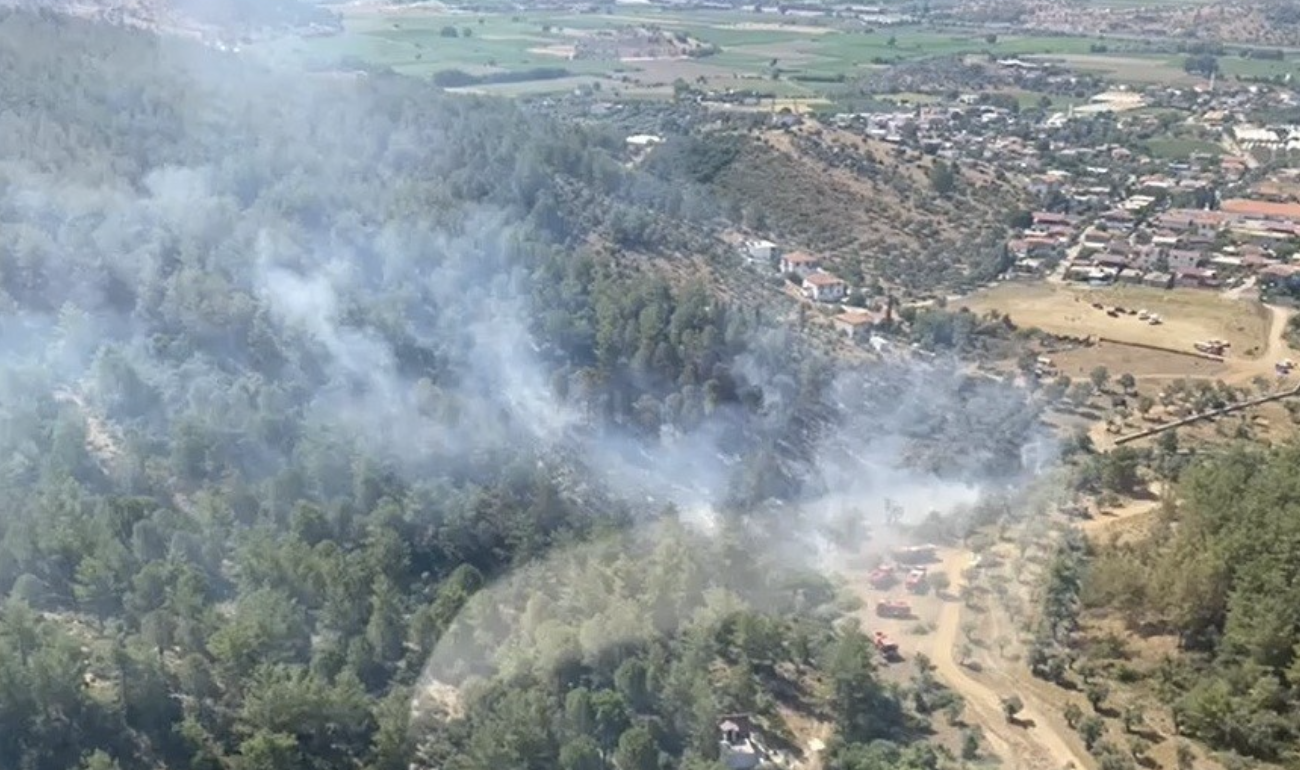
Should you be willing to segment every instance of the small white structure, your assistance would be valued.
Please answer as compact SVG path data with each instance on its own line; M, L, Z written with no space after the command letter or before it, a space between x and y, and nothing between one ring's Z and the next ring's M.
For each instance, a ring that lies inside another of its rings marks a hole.
M640 148L645 148L662 143L663 139L659 136L647 134L640 134L628 136L625 141L630 146Z
M749 262L756 264L764 264L771 265L779 253L777 245L770 241L761 239L745 240L742 249L742 253Z

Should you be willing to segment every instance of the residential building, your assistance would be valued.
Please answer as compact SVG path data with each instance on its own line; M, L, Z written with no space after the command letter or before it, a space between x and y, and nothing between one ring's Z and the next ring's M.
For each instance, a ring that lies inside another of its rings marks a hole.
M889 310L879 313L863 310L851 310L835 317L831 320L837 330L851 340L857 342L867 341L873 330L887 323L889 319Z
M1164 256L1170 269L1175 272L1200 266L1205 258L1203 253L1196 251L1173 249L1164 253Z
M1215 274L1213 270L1196 267L1185 267L1174 270L1174 285L1180 287L1195 288L1208 287L1216 285Z
M819 302L836 302L842 300L847 294L847 286L846 282L830 273L826 272L815 272L804 277L802 288L805 296Z
M1141 283L1145 286L1164 289L1169 289L1173 282L1173 276L1167 272L1153 271L1147 273L1142 276Z
M1221 211L1239 218L1262 220L1268 220L1294 222L1300 222L1300 203L1281 203L1243 199L1228 199L1223 201L1220 207Z
M820 270L821 266L821 259L803 251L794 251L782 256L780 260L780 269L782 273L792 273L804 278Z

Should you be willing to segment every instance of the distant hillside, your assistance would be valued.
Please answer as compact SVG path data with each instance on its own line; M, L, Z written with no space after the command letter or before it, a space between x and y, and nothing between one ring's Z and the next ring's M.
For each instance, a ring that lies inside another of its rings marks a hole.
M245 35L268 30L306 28L331 28L339 26L337 17L325 8L305 0L0 0L0 5L33 10L46 9L79 17L153 30L197 34L219 33Z
M753 136L717 135L689 146L671 142L652 165L664 174L668 165L687 170L694 181L706 182L755 230L773 235L784 247L811 249L828 259L830 268L855 284L869 285L876 280L920 293L969 286L987 281L1003 269L1006 214L1026 205L1022 192L1013 179L999 178L977 163L952 168L952 190L937 195L933 177L949 167L936 159L823 126L809 125L790 131L768 130Z

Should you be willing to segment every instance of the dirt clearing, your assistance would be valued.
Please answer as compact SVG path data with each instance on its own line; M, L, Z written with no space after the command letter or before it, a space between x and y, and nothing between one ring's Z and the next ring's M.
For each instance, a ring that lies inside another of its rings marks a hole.
M1194 379L1220 379L1231 369L1225 364L1205 359L1125 345L1102 342L1092 346L1048 354L1058 370L1074 379L1086 379L1096 366L1105 366L1113 377L1127 372L1140 380L1156 380L1185 378Z
M933 591L921 596L908 594L899 587L883 590L873 588L863 573L848 574L852 590L865 601L860 615L867 630L883 630L898 644L906 662L892 665L886 676L892 675L892 669L912 666L918 653L926 655L934 666L937 677L964 698L965 706L964 719L981 727L988 746L1002 761L999 766L1022 770L1058 770L1064 767L1089 768L1095 765L1057 715L1055 702L1039 699L1024 684L1027 672L1020 678L1003 669L1020 669L1022 665L989 658L986 651L979 651L982 665L972 666L966 655L975 655L966 626L980 622L956 596L960 593L975 554L961 549L941 549L939 563L930 565L930 572L945 572L953 582L948 594L940 598ZM871 611L881 599L905 597L913 609L914 617L906 619L882 619ZM1012 722L1002 712L1002 696L1020 692L1026 706Z
M812 35L822 35L837 31L832 28L806 25L789 25L773 23L744 22L731 24L715 25L716 29L728 29L750 31L764 31L787 32Z
M1053 334L1081 337L1094 336L1191 352L1197 341L1220 339L1230 342L1227 358L1258 359L1263 352L1268 338L1270 317L1266 308L1258 302L1226 299L1215 293L1198 290L1167 290L1128 286L1093 288L1039 284L1004 284L952 302L980 313L993 310L1007 314L1018 325L1036 327ZM1106 311L1116 306L1129 310L1146 310L1159 315L1163 323L1152 325L1136 316L1124 313L1112 318ZM1106 309L1094 308L1092 303L1101 303Z

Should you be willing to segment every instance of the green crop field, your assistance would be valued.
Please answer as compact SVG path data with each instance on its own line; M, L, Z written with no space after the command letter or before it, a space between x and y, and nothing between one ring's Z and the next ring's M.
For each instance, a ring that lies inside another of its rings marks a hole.
M843 20L827 18L798 19L748 12L667 10L648 6L611 13L533 12L373 11L346 13L343 33L329 37L296 38L257 44L254 49L272 57L319 67L378 66L408 75L430 77L456 69L473 78L529 78L544 70L546 77L526 88L517 82L482 84L485 93L517 94L565 90L604 81L624 95L671 93L671 83L678 78L706 88L748 90L780 96L826 96L842 91L844 83L884 65L948 55L1051 56L1073 65L1114 74L1173 79L1183 75L1180 63L1161 57L1092 53L1096 38L1047 35L991 34L980 31L939 29L917 25L897 25L868 29ZM581 40L612 31L656 28L668 34L681 34L714 48L712 55L693 58L643 60L571 59L568 55ZM1265 74L1290 70L1292 62L1224 58L1225 71L1231 74Z
M1223 154L1223 149L1215 143L1189 138L1170 137L1147 140L1144 144L1146 152L1156 158L1161 158L1171 160L1184 160L1195 154L1202 154L1216 156Z
M1262 77L1269 78L1290 76L1292 80L1300 78L1300 58L1293 54L1289 54L1290 58L1282 60L1257 59L1225 56L1220 58L1219 63L1221 71L1228 76L1239 75L1245 77Z

